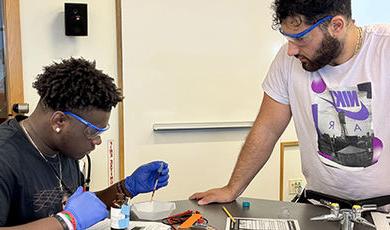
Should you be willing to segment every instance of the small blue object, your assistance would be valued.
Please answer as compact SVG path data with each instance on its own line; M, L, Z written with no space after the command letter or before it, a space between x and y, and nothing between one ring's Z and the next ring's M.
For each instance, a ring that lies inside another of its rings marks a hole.
M250 202L246 201L245 200L242 204L243 208L249 208L250 206Z

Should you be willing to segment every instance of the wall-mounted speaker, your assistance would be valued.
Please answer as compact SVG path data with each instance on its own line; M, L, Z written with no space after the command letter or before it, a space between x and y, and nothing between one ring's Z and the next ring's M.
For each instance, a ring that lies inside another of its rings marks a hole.
M87 36L88 34L88 23L87 4L75 3L65 3L65 14L64 12L65 18L65 35L70 36Z

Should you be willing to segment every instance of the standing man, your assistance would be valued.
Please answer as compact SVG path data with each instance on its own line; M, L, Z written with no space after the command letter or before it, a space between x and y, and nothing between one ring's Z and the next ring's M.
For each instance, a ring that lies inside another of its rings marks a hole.
M141 166L130 176L105 190L94 193L83 190L84 178L79 169L78 161L96 148L102 141L100 135L109 128L109 120L111 109L123 100L121 92L115 85L112 78L95 68L95 63L81 58L70 58L46 67L33 84L40 97L37 106L29 118L19 116L0 124L0 226L16 226L11 229L85 229L107 217L109 208L117 193L122 193L131 198L140 193L145 193L153 190L155 181L158 177L157 189L166 186L168 182L168 166L165 162L157 161Z
M224 187L193 194L190 198L197 200L200 205L212 202L229 202L235 200L244 190L267 161L277 141L293 116L299 141L303 170L307 183L306 191L300 199L321 198L343 202L347 205L355 202L368 203L372 202L382 205L390 203L389 197L381 197L390 195L390 184L388 178L390 174L390 134L388 115L390 111L386 105L390 96L390 70L389 66L390 54L390 25L376 25L361 27L355 25L351 12L351 0L275 0L273 4L274 14L274 28L287 38L288 43L282 47L275 58L263 83L264 95L260 111L242 149L229 182Z

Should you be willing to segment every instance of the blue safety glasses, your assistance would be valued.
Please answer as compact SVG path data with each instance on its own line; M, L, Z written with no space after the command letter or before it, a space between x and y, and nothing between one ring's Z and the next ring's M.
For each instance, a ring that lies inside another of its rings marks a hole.
M318 26L327 21L333 18L334 17L329 15L319 20L314 24L305 30L299 33L293 34L286 33L279 29L280 33L286 37L289 41L295 41L303 38L314 29Z
M84 130L84 134L85 134L87 138L91 139L95 138L105 131L109 129L109 125L106 125L108 126L104 128L100 128L87 121L81 117L71 112L65 111L64 114L71 116L87 126Z

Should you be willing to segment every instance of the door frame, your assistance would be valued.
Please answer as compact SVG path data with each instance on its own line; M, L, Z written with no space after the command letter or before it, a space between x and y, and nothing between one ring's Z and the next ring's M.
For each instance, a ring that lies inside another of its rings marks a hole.
M7 105L8 117L15 115L12 109L13 105L19 103L24 103L23 73L22 60L21 38L20 17L20 7L19 0L3 0L4 31L4 44L5 78L6 89Z
M121 13L122 9L121 4L121 0L115 0L116 18L116 33L117 55L117 84L119 88L123 90L123 64L122 59L123 61L122 50L122 17ZM123 102L118 103L118 114L119 136L119 178L120 180L124 179L125 175L125 167L124 163L125 159L124 151L124 113Z

